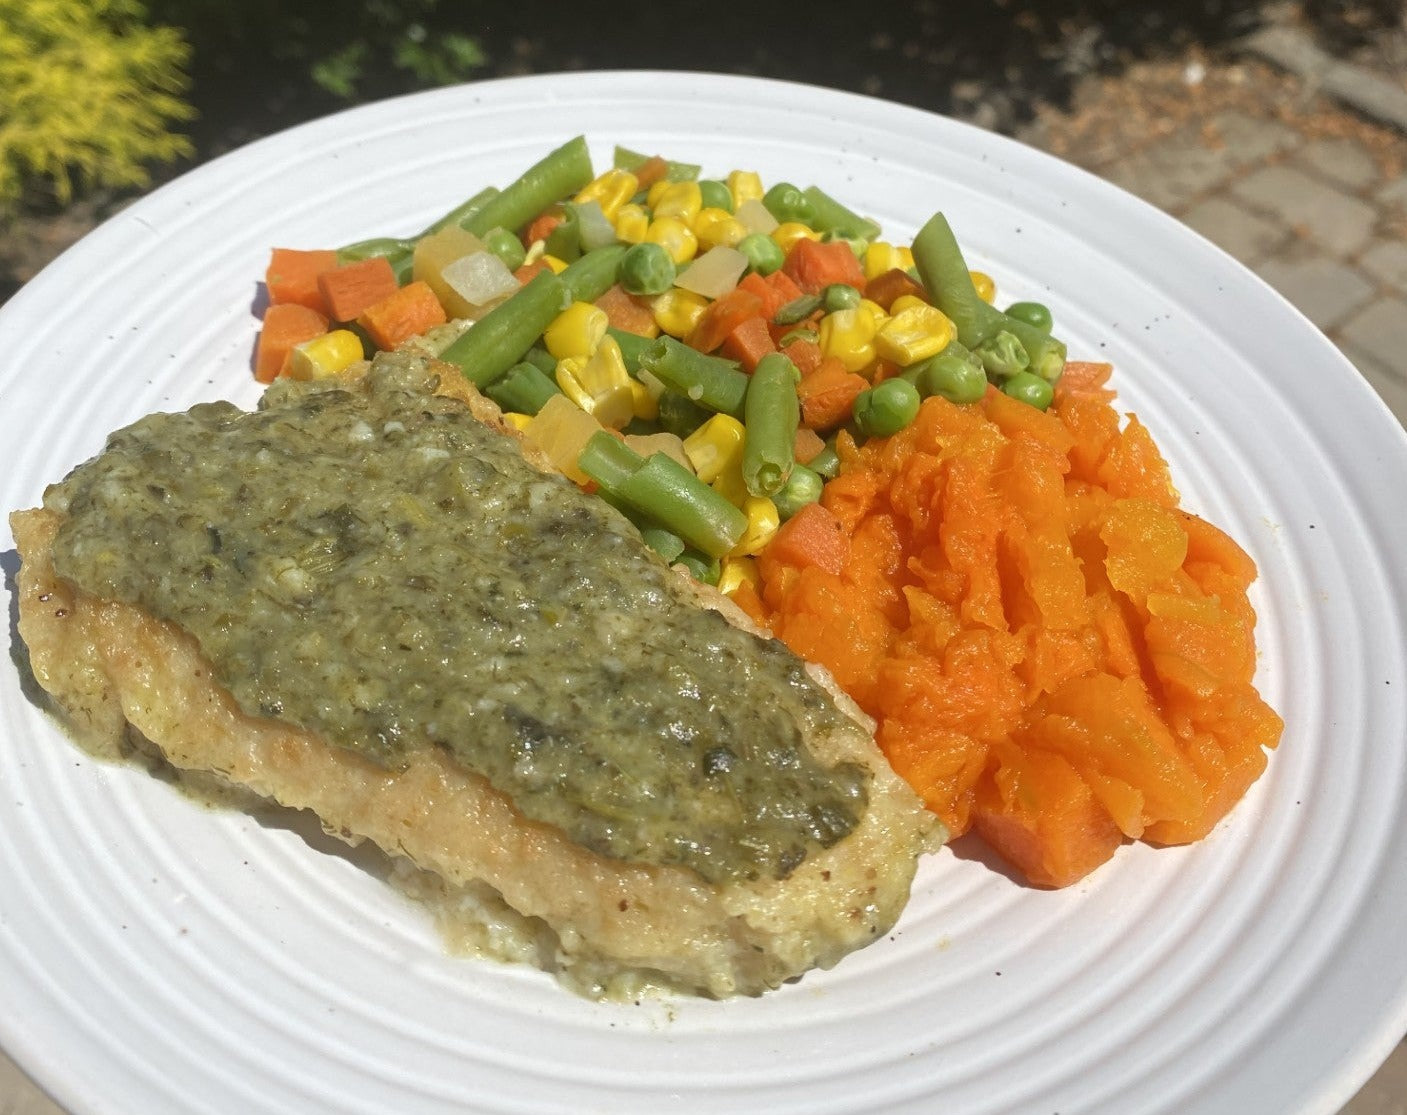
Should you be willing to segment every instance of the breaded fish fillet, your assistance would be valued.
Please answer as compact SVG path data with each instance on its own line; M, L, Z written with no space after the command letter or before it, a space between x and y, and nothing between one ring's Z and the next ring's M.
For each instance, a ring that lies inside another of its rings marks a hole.
M521 915L542 920L557 937L555 966L566 973L637 972L677 989L717 996L760 993L815 967L826 967L887 931L907 901L918 857L939 841L942 832L908 786L892 772L866 731L811 732L803 744L821 765L854 764L863 770L869 788L859 817L843 839L811 852L784 876L709 880L690 867L605 854L573 839L562 827L530 818L509 796L439 747L417 747L393 765L329 741L318 732L242 709L192 635L132 604L93 596L56 574L52 554L65 514L49 508L17 512L10 517L22 563L18 579L20 628L35 676L72 729L91 746L112 751L131 728L147 739L177 768L216 774L281 805L313 811L328 831L354 844L365 839L456 886L488 884ZM718 608L730 622L747 628L748 620L717 593L681 575L673 607ZM863 714L818 671L812 671L846 714L863 724ZM473 399L479 418L494 421L493 409Z

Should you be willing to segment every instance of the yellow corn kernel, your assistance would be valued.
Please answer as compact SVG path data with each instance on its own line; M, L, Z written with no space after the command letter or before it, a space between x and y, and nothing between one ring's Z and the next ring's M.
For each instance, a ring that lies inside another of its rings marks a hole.
M632 381L626 369L621 350L614 338L604 337L589 356L568 356L558 360L556 382L565 395L604 426L617 429L623 428L634 416Z
M637 193L639 188L638 178L631 172L617 167L605 172L583 188L576 196L574 200L579 203L594 199L608 218L613 218L619 209Z
M295 380L313 380L333 377L364 357L363 345L359 337L351 331L339 329L324 334L294 346L287 357L282 374Z
M742 509L747 518L747 526L738 542L729 553L730 557L753 555L761 551L775 535L780 525L780 518L777 508L771 499L766 497L748 496L742 504Z
M857 305L868 312L872 321L877 329L890 319L891 313L872 300L863 297Z
M818 342L824 355L837 357L849 372L860 372L876 358L875 338L876 323L870 311L862 306L832 312L824 316L820 321Z
M675 287L652 299L650 307L653 318L661 331L676 338L682 338L688 334L710 302L703 296L681 288Z
M820 240L820 234L806 225L799 222L782 222L771 234L772 239L786 252L800 239Z
M546 264L553 273L559 274L566 269L567 263L559 258L549 254L544 251L540 256L541 261Z
M979 271L970 271L970 276L979 298L990 304L995 301L996 290L994 280L986 273Z
M658 401L655 395L640 381L632 378L630 384L632 407L634 417L644 420L652 420L658 417Z
M866 279L872 279L892 269L906 270L913 266L913 258L909 247L895 245L885 242L877 241L870 244L865 252L862 263L863 269Z
M747 200L761 200L765 193L760 175L752 171L732 170L727 177L726 184L732 197L734 213Z
M693 222L692 229L698 240L699 247L704 250L719 246L735 247L747 234L747 230L742 223L724 209L713 207L708 207L701 210Z
M751 496L746 486L742 471L742 454L738 453L726 463L722 471L711 484L711 488L736 507L742 508Z
M745 427L736 419L726 414L716 414L707 420L684 440L684 451L694 471L704 483L713 484L727 468L735 464L740 465L745 437Z
M761 582L754 558L747 556L729 556L722 559L720 567L720 574L717 589L726 595L731 595L744 583L750 584L755 589L760 589Z
M668 189L674 184L666 178L662 178L655 181L647 190L646 205L652 211Z
M922 304L901 311L880 326L875 337L875 348L880 356L903 367L909 367L942 351L952 340L955 332L953 324L937 307Z
M910 294L904 294L896 298L891 304L889 312L890 316L895 316L911 308L929 306L930 304L918 296Z
M696 180L668 184L655 201L650 203L655 219L665 217L674 218L688 225L696 218L702 206L702 192Z
M659 244L666 249L676 264L687 262L693 258L698 248L698 240L686 221L676 217L658 215L649 223L644 236L645 241Z
M606 335L609 322L606 312L589 302L575 301L557 316L547 328L543 337L544 344L550 354L559 360L570 357L586 357L592 354Z
M617 238L623 242L632 244L642 242L650 221L649 213L641 206L636 204L621 205L615 215L614 222Z
M518 412L505 412L503 415L504 422L511 428L520 432L524 432L532 421L533 416Z

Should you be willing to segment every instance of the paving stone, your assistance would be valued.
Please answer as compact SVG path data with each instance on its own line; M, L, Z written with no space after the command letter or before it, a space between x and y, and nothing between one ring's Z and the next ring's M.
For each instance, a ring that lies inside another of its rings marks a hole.
M1357 140L1345 137L1316 139L1305 144L1296 154L1295 162L1355 192L1367 190L1378 183L1381 178L1379 165L1370 152Z
M1399 1044L1389 1059L1363 1089L1341 1111L1340 1115L1407 1115L1407 1044ZM1397 411L1400 419L1403 412Z
M1387 185L1377 193L1376 200L1382 204L1387 205L1399 206L1407 208L1407 176L1400 176Z
M1372 300L1376 291L1375 285L1352 267L1300 245L1295 251L1280 254L1259 264L1255 270L1322 330L1329 331Z
M1229 179L1243 165L1230 146L1211 147L1197 134L1184 129L1102 169L1102 176L1163 209L1176 210Z
M1234 160L1243 167L1295 149L1304 143L1304 137L1300 132L1280 122L1252 116L1240 111L1225 111L1211 118L1212 131L1225 146Z
M1399 239L1381 241L1369 248L1360 259L1359 266L1365 272L1403 293L1407 293L1407 242Z
M63 1115L62 1110L54 1104L27 1079L9 1058L0 1053L0 1112L4 1115Z
M1407 386L1407 300L1393 296L1385 296L1377 299L1357 313L1337 330L1336 340L1363 352L1382 364Z
M1251 212L1238 203L1218 194L1199 202L1182 214L1182 221L1244 263L1255 263L1290 235L1287 228Z
M1323 183L1295 167L1275 165L1256 170L1231 186L1232 193L1246 204L1274 216L1292 228L1303 231L1307 236L1336 255L1349 256L1362 249L1371 237L1376 223L1376 211L1365 202L1334 186Z

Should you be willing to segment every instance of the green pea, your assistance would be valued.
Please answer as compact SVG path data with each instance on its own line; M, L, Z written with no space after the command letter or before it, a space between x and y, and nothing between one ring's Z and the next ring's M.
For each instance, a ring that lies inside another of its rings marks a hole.
M1006 315L1040 330L1048 332L1052 327L1053 322L1050 310L1043 304L1031 301L1024 301L1011 304L1005 311Z
M518 236L507 230L500 227L488 231L482 238L484 245L493 255L497 256L510 271L516 270L524 264L526 252Z
M720 208L732 214L734 208L731 191L724 182L716 180L701 180L697 181L700 189L703 208Z
M1053 399L1053 386L1034 372L1020 372L1005 381L1000 389L1009 396L1043 411L1049 407Z
M659 295L671 288L677 275L677 267L669 253L662 245L651 242L642 242L633 245L622 255L617 272L617 279L627 292L637 295Z
M779 182L766 191L762 199L763 205L779 223L798 222L809 225L814 218L814 207L802 190L790 183Z
M817 502L820 498L824 482L823 477L813 469L796 462L787 481L782 488L771 497L781 520L787 519L809 504Z
M984 370L976 364L959 356L941 353L920 365L916 384L921 394L927 396L937 395L957 404L968 404L978 402L985 393L988 382Z
M860 304L862 297L858 289L848 284L842 283L834 283L825 287L822 292L822 305L827 313L834 312L845 309L853 309Z
M768 235L759 232L746 235L736 247L747 258L749 267L760 275L766 276L778 270L785 261L785 254L782 248Z
M856 398L853 409L853 417L859 431L866 437L885 437L896 433L911 423L917 416L921 401L918 389L906 379L895 377L864 391Z

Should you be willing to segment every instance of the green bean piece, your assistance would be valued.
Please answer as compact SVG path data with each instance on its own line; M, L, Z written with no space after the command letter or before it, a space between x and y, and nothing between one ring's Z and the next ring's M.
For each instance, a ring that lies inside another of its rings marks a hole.
M798 375L795 365L782 353L770 353L762 358L753 372L747 390L744 411L745 436L743 445L742 472L746 488L754 496L771 497L785 485L795 466L794 445L800 418L800 412L796 386Z
M1050 337L1045 346L1033 362L1030 370L1052 385L1057 382L1063 372L1066 363L1068 350L1064 342Z
M822 476L809 466L802 465L798 461L786 483L772 498L780 519L785 520L791 517L808 504L817 502L820 498L824 483Z
M921 282L935 304L955 324L958 341L968 348L974 348L1001 328L1004 319L1001 313L978 296L969 271L948 221L941 212L934 215L915 236L911 249Z
M613 167L631 171L637 170L651 157L617 145L614 149L613 158ZM673 182L691 181L697 180L703 168L698 165L672 161L666 161L666 180Z
M545 253L565 262L571 263L582 255L581 234L579 219L575 208L571 206L564 206L560 214L561 219L552 227L545 240L544 249Z
M708 410L741 418L749 388L749 377L733 361L701 353L666 334L655 340L639 357L639 367L649 372L668 387Z
M819 338L819 334L815 329L807 327L797 327L782 335L778 341L778 347L783 348L792 343L799 340L817 342Z
M979 365L945 350L919 365L915 382L921 396L927 397L937 395L957 404L969 404L977 402L984 396L988 383L984 369Z
M686 437L697 429L712 416L712 412L700 406L678 391L666 390L657 401L659 423L662 430L682 438Z
M834 479L839 473L841 463L833 441L828 441L825 446L806 466L812 471L816 473L824 480Z
M781 325L795 324L809 317L818 310L823 308L823 301L819 293L801 296L781 306L776 312L773 319L774 323Z
M1044 304L1032 301L1023 301L1010 304L1004 311L1007 317L1020 321L1044 332L1049 333L1053 324L1051 312Z
M868 243L879 237L881 231L880 226L872 219L860 216L813 185L806 188L802 193L811 204L812 212L811 226L819 232L848 240L859 240Z
M655 341L653 339L608 325L607 334L615 339L620 349L627 372L633 376L638 374L640 355Z
M921 401L918 389L906 379L896 377L884 381L864 391L856 398L853 409L854 422L865 437L887 437L907 427L917 416Z
M628 247L621 256L617 272L617 279L624 290L631 294L650 296L659 295L670 289L677 275L677 266L669 252L661 244L650 242L641 242Z
M973 351L980 358L988 376L994 380L1004 380L1028 369L1030 362L1028 352L1014 334L1004 329L977 345Z
M555 149L499 193L488 200L468 218L460 221L461 226L480 237L496 226L517 231L557 201L580 190L592 180L593 174L589 151L584 136L577 136Z
M485 387L514 364L519 362L551 323L572 302L565 285L552 271L543 271L536 275L513 295L492 309L465 332L441 354L441 359L459 367L465 377L479 387Z
M571 263L559 275L573 300L593 302L602 295L615 283L619 264L627 249L624 244L612 244L587 252Z
M641 535L646 544L656 551L666 563L673 564L685 553L686 546L682 538L673 532L660 527L646 526L641 528Z
M726 183L722 181L711 179L705 180L701 179L698 183L700 190L702 207L722 209L731 214L734 210L732 195Z
M550 377L555 376L557 360L542 344L538 343L531 346L523 356L523 360L533 365Z
M342 264L380 257L391 259L402 254L413 252L415 242L397 238L379 237L356 242L337 249L337 263Z
M397 285L404 287L414 279L414 257L412 251L392 257L387 257L396 278Z
M696 580L711 585L717 585L721 575L721 561L717 558L709 558L704 555L690 551L684 551L673 564L683 565Z
M602 430L593 434L585 443L578 456L577 465L583 472L598 484L600 491L618 500L625 501L622 494L625 483L645 462L645 458L608 432Z
M1009 396L1043 411L1049 407L1053 399L1053 386L1034 372L1022 371L1012 376L1001 385L1001 390Z
M554 379L532 363L524 361L512 366L503 374L488 384L484 392L506 412L536 415L553 395L562 393Z
M814 216L814 207L803 191L791 183L779 182L767 190L762 199L763 205L779 223L795 222L810 225Z
M502 228L494 228L481 237L485 248L494 255L511 271L516 271L525 261L526 252L519 237L514 233Z
M478 213L489 201L498 196L500 192L497 187L490 186L480 191L460 204L438 219L424 230L417 239L430 235L452 224L458 224L462 227Z
M785 261L785 252L779 244L765 233L755 232L747 235L738 243L737 248L747 259L749 268L763 276L769 275L781 268Z
M830 313L845 309L852 309L858 306L862 300L862 295L858 289L846 283L834 283L825 287L821 292L822 304L825 312Z
M722 557L736 545L747 527L746 515L668 454L658 452L651 455L615 489L627 504L657 524L676 533L691 547L710 557ZM592 440L603 436L597 433Z

